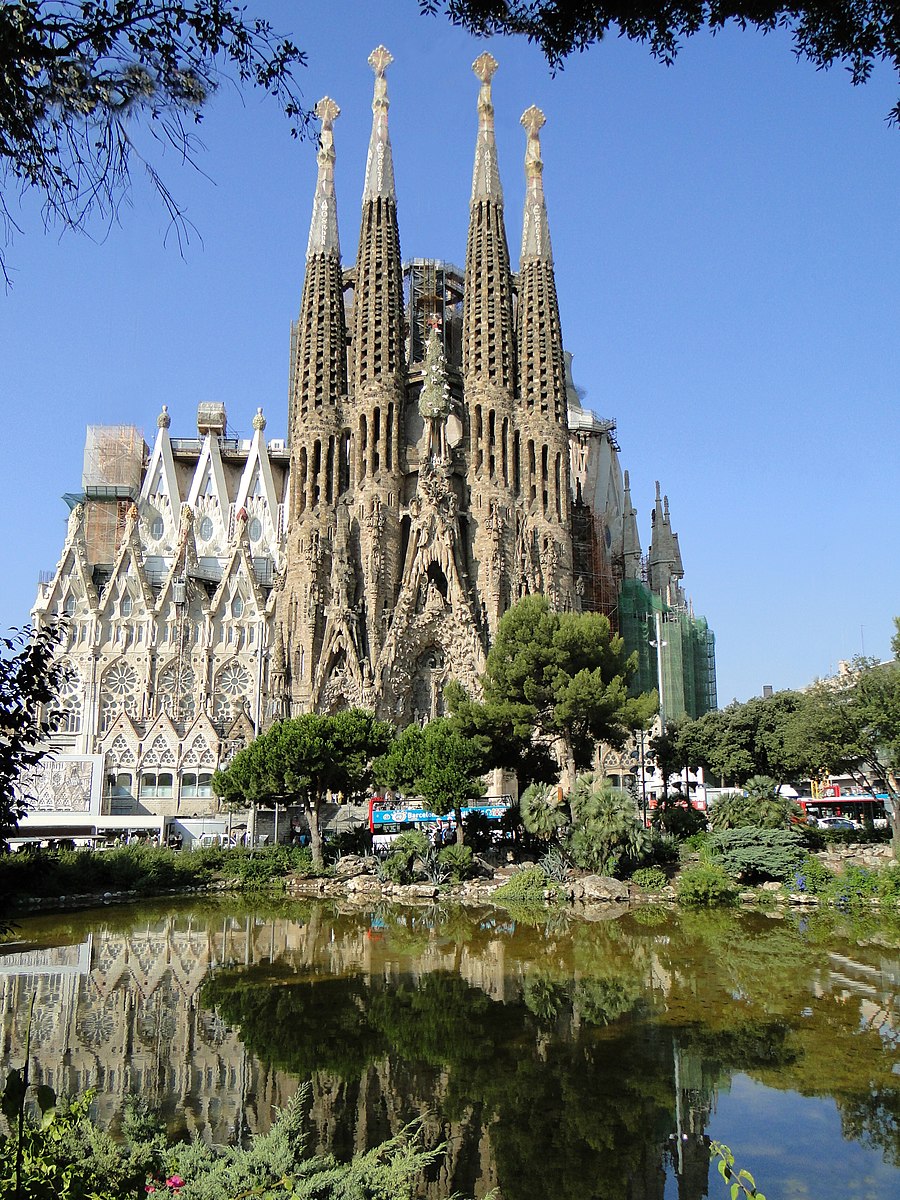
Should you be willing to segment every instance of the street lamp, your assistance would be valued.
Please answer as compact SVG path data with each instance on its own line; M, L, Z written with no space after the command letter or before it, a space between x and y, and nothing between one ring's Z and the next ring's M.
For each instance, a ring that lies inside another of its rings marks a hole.
M659 702L659 714L661 726L661 731L664 735L666 728L662 648L668 644L662 638L662 621L660 611L654 612L656 639L650 639L649 645L656 648Z

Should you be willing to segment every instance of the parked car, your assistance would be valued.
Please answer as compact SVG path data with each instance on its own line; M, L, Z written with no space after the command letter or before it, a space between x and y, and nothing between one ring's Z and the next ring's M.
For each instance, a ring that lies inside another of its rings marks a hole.
M856 821L849 818L836 816L820 818L817 823L818 828L825 830L858 830L862 826Z

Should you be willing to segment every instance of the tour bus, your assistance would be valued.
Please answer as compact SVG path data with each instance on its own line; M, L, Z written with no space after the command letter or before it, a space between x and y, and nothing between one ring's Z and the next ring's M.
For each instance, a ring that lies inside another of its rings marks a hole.
M821 796L813 797L799 797L797 802L806 815L809 823L816 824L829 818L843 818L853 821L859 829L870 823L877 830L887 828L888 822L885 804L887 793L878 793L874 796L860 793L846 794L838 785L825 787Z
M453 821L453 814L439 816L429 810L421 798L395 797L388 792L383 795L375 795L369 800L368 827L373 836L373 848L377 851L388 849L391 841L402 832L419 829L426 832L433 829L438 823ZM469 800L461 809L463 818L472 813L479 813L498 826L501 818L512 805L512 795L498 795Z

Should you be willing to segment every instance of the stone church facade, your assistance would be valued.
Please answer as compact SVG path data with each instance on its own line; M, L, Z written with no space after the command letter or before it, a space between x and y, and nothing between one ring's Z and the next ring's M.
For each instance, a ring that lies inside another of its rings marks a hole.
M474 689L502 614L522 595L542 592L559 609L606 611L615 624L622 584L651 589L667 612L683 606L681 553L665 507L657 496L650 561L642 558L635 511L619 462L614 421L598 419L580 405L564 351L542 174L541 111L532 107L524 114L526 191L518 272L511 268L494 131L492 80L497 64L488 53L476 60L478 118L465 269L434 259L401 259L388 113L387 70L392 56L381 46L368 59L376 77L357 257L348 268L341 256L334 177L336 104L326 97L316 107L322 135L300 313L292 328L287 440L267 440L261 409L251 439L230 438L223 405L200 404L196 437L174 438L164 407L152 449L131 426L89 428L82 491L68 497L71 513L61 560L41 583L33 620L66 619L63 653L70 670L55 749L70 771L64 805L49 773L38 787L38 807L142 806L147 812L197 812L212 804L210 773L261 728L278 717L362 704L401 725L441 714L443 689L451 677Z

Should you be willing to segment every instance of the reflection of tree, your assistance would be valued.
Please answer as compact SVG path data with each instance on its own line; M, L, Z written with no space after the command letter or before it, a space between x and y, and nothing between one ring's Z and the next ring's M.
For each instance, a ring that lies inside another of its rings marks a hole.
M659 1200L666 1146L675 1126L676 1095L692 1132L702 1133L717 1082L740 1069L771 1087L836 1097L847 1131L900 1163L897 1084L877 1026L861 1024L861 1000L831 983L829 952L841 948L847 961L866 952L801 919L737 913L655 914L651 925L634 913L615 920L553 928L535 914L527 928L513 929L509 915L483 912L474 920L437 908L379 913L390 971L375 960L367 973L327 979L312 962L305 977L275 965L219 973L203 994L261 1058L301 1075L339 1076L326 1085L328 1145L350 1151L365 1133L385 1137L397 1122L430 1108L454 1147L446 1187L472 1191L486 1132L505 1200L622 1196L622 1179L631 1179L631 1200ZM334 954L346 939L346 961L360 962L350 950L366 932L365 917L347 916L322 923ZM680 1186L683 1200L702 1195L705 1159ZM490 993L460 977L461 965L471 978L492 980ZM503 963L502 987L497 987L497 964ZM328 951L324 936L316 953Z

